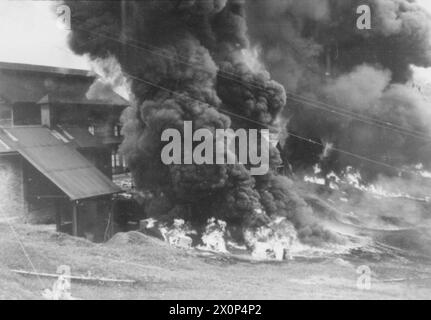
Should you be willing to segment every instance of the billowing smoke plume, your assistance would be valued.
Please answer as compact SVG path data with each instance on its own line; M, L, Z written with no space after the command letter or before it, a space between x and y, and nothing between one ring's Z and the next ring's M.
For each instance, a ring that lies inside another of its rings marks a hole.
M263 59L275 78L286 87L288 100L285 116L289 119L288 131L325 145L332 144L334 148L342 149L396 167L408 164L422 163L430 165L430 105L411 83L411 65L426 67L431 65L430 16L413 0L253 0L248 2L249 27L253 44L260 47ZM296 169L309 166L321 161L324 172L341 170L350 164L360 169L369 178L373 178L378 173L397 174L397 170L337 152L327 153L328 157L322 157L323 147L291 136L284 150L284 159L289 160ZM355 9L365 4L371 7L371 30L359 30L356 26L358 16ZM327 110L342 109L333 112Z
M256 128L275 127L279 115L286 103L284 87L274 81L254 57L250 49L245 16L244 0L176 0L168 1L149 0L145 1L66 1L72 12L72 34L69 42L73 50L80 54L87 54L94 59L115 58L130 81L136 105L126 111L123 117L125 140L122 147L138 188L151 191L155 197L148 207L150 215L180 217L201 225L210 217L222 218L232 224L259 226L268 222L273 215L288 217L296 226L303 240L313 241L323 236L329 240L331 236L315 225L313 212L293 190L292 184L287 178L277 175L274 170L281 162L279 153L275 148L271 148L271 170L267 175L257 178L251 177L245 165L164 165L160 158L162 146L161 133L168 128L174 128L182 132L184 121L192 121L194 129L205 128L212 130L228 128ZM234 117L227 116L225 112L238 114Z

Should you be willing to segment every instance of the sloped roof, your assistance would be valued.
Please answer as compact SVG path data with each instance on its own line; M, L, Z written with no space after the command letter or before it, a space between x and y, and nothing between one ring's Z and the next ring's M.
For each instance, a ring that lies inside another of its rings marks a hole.
M81 127L73 126L57 126L56 129L79 148L99 148L104 146L101 139L89 133L87 129Z
M3 153L7 153L14 152L14 149L7 144L4 140L5 140L3 137L3 140L1 134L0 136L0 154Z
M13 146L21 155L65 193L72 200L78 200L114 194L121 192L121 189L117 186L106 176L93 165L72 146L66 137L60 136L56 133L44 127L15 127L2 130L7 139L6 143Z
M29 72L34 72L54 74L67 75L81 76L86 77L94 77L95 75L94 73L88 70L75 69L69 68L64 68L49 66L40 65L24 64L19 63L1 62L0 60L0 69L9 70Z

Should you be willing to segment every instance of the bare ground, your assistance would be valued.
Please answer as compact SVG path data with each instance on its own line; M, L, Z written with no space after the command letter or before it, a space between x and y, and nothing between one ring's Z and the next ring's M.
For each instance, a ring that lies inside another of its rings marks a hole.
M0 226L0 299L42 299L41 290L51 288L55 279L19 275L10 270L16 269L33 271L17 238L17 234L37 272L55 273L59 265L69 265L74 275L136 280L136 284L117 284L95 283L72 281L72 296L82 299L341 299L407 299L420 298L427 299L431 297L431 267L423 263L419 264L398 259L394 260L367 262L359 259L343 260L332 257L313 259L297 259L293 261L281 263L259 263L230 256L209 254L193 250L187 251L173 248L158 240L137 233L121 234L107 244L94 244L83 239L76 238L54 232L51 226L14 225L15 234L7 223ZM366 262L373 272L371 290L359 290L356 286L356 267Z

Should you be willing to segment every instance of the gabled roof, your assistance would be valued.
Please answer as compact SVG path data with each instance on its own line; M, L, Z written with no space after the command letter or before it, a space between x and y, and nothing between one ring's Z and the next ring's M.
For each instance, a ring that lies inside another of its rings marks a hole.
M75 69L67 68L62 68L50 66L37 65L27 64L16 63L4 62L0 62L0 69L7 70L27 72L31 72L65 75L79 76L86 77L95 77L94 73L88 70Z
M113 91L109 98L110 99L89 99L84 96L78 96L73 98L64 96L56 96L52 94L45 95L44 97L37 102L37 104L41 105L50 103L61 104L81 105L96 106L98 105L103 106L118 106L125 107L129 105L127 101L119 95L114 92Z
M106 176L93 165L72 146L67 138L44 127L12 127L14 128L1 129L6 144L14 148L30 163L58 187L72 200L78 200L102 196L109 195L121 192L121 189L117 186Z

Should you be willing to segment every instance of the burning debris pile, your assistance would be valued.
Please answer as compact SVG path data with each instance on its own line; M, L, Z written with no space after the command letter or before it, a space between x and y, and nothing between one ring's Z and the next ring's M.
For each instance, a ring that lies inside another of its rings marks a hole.
M295 229L291 223L285 218L275 218L269 225L260 227L260 228L252 230L246 230L245 235L246 243L251 249L253 256L259 259L267 259L269 258L275 260L291 260L292 258L290 251L295 241L297 241L297 234Z
M204 232L200 235L187 223L182 219L174 219L173 222L160 222L152 218L141 220L140 227L141 232L161 239L173 246L185 249L190 249L194 247L205 250L221 253L226 253L226 222L212 218L208 220Z
M364 180L373 180L380 172L390 176L399 173L393 167L422 163L429 168L431 157L429 124L431 120L430 105L411 84L412 76L411 65L426 67L431 66L430 19L429 14L413 0L291 0L285 1L275 0L263 1L248 1L248 14L251 38L260 48L262 57L275 79L285 85L288 95L288 107L284 116L289 117L288 131L319 143L313 144L292 136L288 139L284 152L283 158L290 161L294 169L298 170L311 167L320 161L324 175L334 170L338 173L349 165L361 170ZM355 12L359 5L370 5L372 17L371 30L360 30L355 26L359 15ZM386 166L331 150L331 146L343 150L387 164ZM330 146L324 153L324 146Z

